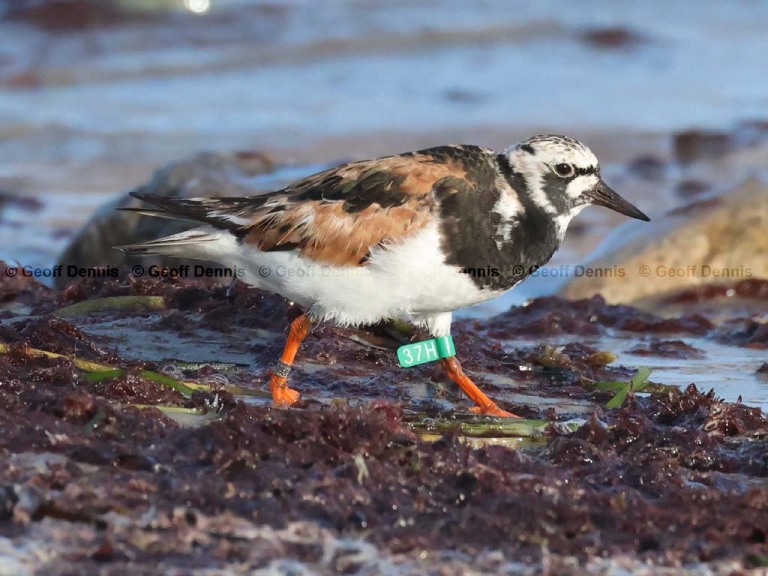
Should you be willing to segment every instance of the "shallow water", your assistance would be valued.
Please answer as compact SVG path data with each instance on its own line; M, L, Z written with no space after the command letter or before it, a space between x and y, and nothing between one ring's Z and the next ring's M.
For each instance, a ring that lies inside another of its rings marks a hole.
M252 328L235 339L232 334L198 327L180 334L176 328L163 326L162 318L167 315L152 313L128 318L121 314L116 320L108 313L86 315L75 323L88 334L99 338L107 346L116 347L126 359L170 365L181 362L228 364L251 375L253 380L242 384L264 393L243 398L251 403L268 404L271 398L265 387L268 364L253 363L257 352L271 345L277 350L284 334ZM630 333L613 336L581 339L580 343L618 355L614 365L651 368L650 380L656 383L686 387L693 382L703 392L714 389L718 397L734 402L741 398L746 404L768 410L768 378L756 372L766 360L766 351L722 344L700 337L681 337L686 344L701 351L701 357L669 358L656 354L640 355L629 352L647 340ZM305 390L307 398L328 402L338 398L348 398L346 390L355 389L354 403L362 404L395 394L411 403L426 400L447 410L453 408L452 400L438 397L428 371L403 371L401 382L394 389L382 389L380 383L367 372L351 371L341 364L322 364L302 358L300 353L296 369L311 381L311 390ZM477 372L474 376L503 390L495 395L511 403L554 409L560 415L581 416L592 411L595 407L586 401L540 395L534 387L521 392L520 383L503 374ZM542 344L543 340L534 338L517 338L497 341L508 349L529 348ZM546 344L556 347L575 342L574 335L546 337ZM341 384L329 387L320 382L339 381ZM458 350L459 358L467 356Z
M507 126L512 133L531 126L601 129L669 130L686 127L720 127L739 119L764 115L766 102L760 70L768 47L768 5L746 1L706 5L690 0L667 5L659 0L644 4L595 0L575 5L564 0L510 5L507 1L468 3L451 0L421 4L382 1L352 2L330 0L319 11L307 2L215 2L207 15L162 18L138 28L93 29L84 34L49 36L24 27L4 25L5 86L15 77L9 72L31 66L42 75L43 87L24 90L12 85L0 94L0 116L24 139L55 129L82 144L68 151L78 159L116 153L103 147L109 136L152 136L151 148L182 135L209 147L263 144L295 146L309 139L381 130L422 131L477 125ZM597 28L626 29L632 40L615 46L585 42L584 31ZM50 155L67 151L48 149Z
M619 356L613 364L651 368L652 372L650 380L656 383L679 386L683 389L693 382L699 390L706 392L713 388L719 398L733 403L741 399L747 404L768 410L768 378L758 375L757 371L766 361L768 354L762 350L731 346L696 337L683 337L685 343L703 352L703 357L671 358L655 355L638 355L630 352L642 339L612 338L585 339L581 342L600 350L609 351ZM573 341L573 337L548 337L546 343L552 346L564 345ZM524 340L507 340L507 346L519 346L530 343Z

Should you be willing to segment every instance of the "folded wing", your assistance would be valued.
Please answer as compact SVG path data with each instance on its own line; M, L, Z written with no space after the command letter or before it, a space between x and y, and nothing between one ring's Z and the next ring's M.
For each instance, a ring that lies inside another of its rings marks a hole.
M485 149L457 146L444 146L418 152L347 164L313 175L281 190L268 194L243 198L218 198L180 199L136 193L132 195L153 205L156 209L130 209L138 213L200 222L231 233L241 241L264 251L297 250L305 257L328 265L363 266L371 250L378 245L400 242L424 229L435 215L437 208L435 190L446 182L466 179L467 175L462 159L469 152L482 153Z

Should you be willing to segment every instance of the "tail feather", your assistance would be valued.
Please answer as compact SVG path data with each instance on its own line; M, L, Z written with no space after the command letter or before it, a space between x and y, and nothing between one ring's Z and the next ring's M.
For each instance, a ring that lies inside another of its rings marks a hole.
M136 214L173 220L180 220L192 222L199 222L199 220L188 215L174 213L161 209L126 207L121 207L116 210L123 212L128 212Z
M158 208L121 208L126 211L165 218L185 220L208 224L215 227L232 231L237 231L250 224L248 217L239 214L245 208L249 209L263 203L263 199L255 198L185 198L169 197L135 191L128 193L133 197L153 205Z
M208 259L214 244L221 240L223 232L213 228L205 227L190 230L162 238L142 243L132 244L114 247L129 255L154 255L177 256L194 259Z

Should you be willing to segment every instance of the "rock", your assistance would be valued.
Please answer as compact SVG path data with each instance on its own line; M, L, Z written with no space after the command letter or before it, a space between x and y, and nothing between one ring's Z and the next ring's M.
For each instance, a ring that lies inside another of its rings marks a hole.
M664 179L667 166L664 160L656 156L648 154L644 154L636 158L629 163L627 167L629 173L643 180L656 181L660 181Z
M59 32L75 31L100 27L116 26L144 21L148 16L138 10L131 10L123 3L113 0L15 0L8 8L3 17L8 20L26 23L47 30Z
M584 269L592 275L584 274L571 280L559 293L565 297L580 299L599 293L610 303L627 303L674 293L682 289L709 284L731 283L750 278L768 278L768 187L756 181L751 181L721 196L692 204L658 217L650 224L642 223L642 228L629 223L606 241L606 245L616 247L607 253L600 254ZM620 246L616 237L624 238ZM612 274L600 274L610 270Z
M601 49L618 49L632 47L640 44L645 40L640 34L633 30L620 26L614 27L605 27L591 28L584 31L581 36L584 42L594 48Z
M125 194L100 208L80 231L60 257L58 263L66 267L71 264L80 267L90 268L138 263L149 265L160 260L150 258L132 259L115 249L114 246L144 241L176 233L194 226L186 221L151 218L117 210L126 207L139 207L145 204ZM169 196L192 197L244 196L257 194L262 191L252 178L260 175L273 172L275 165L266 155L255 152L237 152L233 153L202 153L159 169L147 183L136 189L141 192ZM64 277L56 279L59 287L67 283L71 278Z
M676 194L683 198L693 198L701 195L709 191L711 187L705 182L693 179L684 179L679 181L675 187Z
M730 134L718 131L696 130L685 130L674 135L673 144L676 159L680 164L685 165L701 160L713 160L721 158L731 151L734 145Z

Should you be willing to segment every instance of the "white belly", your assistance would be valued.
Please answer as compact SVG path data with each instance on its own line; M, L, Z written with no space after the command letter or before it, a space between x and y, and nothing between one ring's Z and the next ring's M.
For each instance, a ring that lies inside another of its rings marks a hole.
M432 226L401 244L374 249L364 266L338 268L317 264L300 257L295 251L263 252L231 242L216 258L219 262L241 268L245 273L244 281L276 293L307 307L318 317L344 324L374 323L385 318L418 320L488 300L499 293L479 289L468 275L451 266L446 266L439 251L439 235L436 226Z

